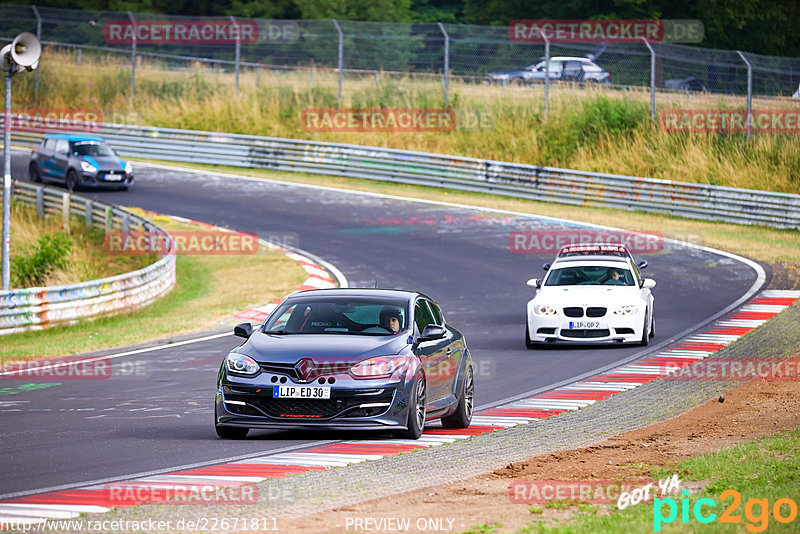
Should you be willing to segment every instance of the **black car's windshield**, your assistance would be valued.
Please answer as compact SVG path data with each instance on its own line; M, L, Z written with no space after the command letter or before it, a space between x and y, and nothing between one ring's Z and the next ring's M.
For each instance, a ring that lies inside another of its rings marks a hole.
M357 297L321 297L316 299L291 299L283 303L270 317L262 329L265 333L278 335L307 334L372 335L381 336L394 335L406 329L408 325L407 301L400 299Z
M73 155L78 156L89 156L93 157L100 156L113 156L114 154L108 146L102 143L92 142L77 142L73 144Z
M634 286L634 281L633 276L629 269L623 266L616 267L596 266L583 266L567 267L556 269L550 272L545 282L545 286L601 285Z

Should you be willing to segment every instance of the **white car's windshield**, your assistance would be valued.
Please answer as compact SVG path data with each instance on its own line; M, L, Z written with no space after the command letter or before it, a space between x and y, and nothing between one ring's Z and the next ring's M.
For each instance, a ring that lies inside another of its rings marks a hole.
M357 298L322 298L311 300L304 299L284 302L269 319L264 327L264 332L284 335L293 334L334 334L357 335L393 335L406 329L408 325L408 314L405 300Z
M555 269L550 272L545 282L544 286L602 285L634 286L634 279L632 273L626 267L586 266L572 266Z

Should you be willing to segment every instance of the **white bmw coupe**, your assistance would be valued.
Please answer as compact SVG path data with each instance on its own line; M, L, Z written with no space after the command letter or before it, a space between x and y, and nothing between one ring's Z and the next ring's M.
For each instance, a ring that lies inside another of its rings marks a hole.
M606 342L647 344L655 332L654 298L650 290L657 284L653 279L643 278L631 258L604 255L590 256L558 257L549 268L543 279L531 279L526 283L537 292L527 305L526 346L531 349L548 343L565 342L595 343Z

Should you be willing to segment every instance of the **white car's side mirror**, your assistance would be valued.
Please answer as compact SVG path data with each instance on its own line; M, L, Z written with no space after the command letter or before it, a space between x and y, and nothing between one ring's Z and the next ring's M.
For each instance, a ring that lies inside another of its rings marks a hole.
M656 286L656 282L654 279L646 278L645 278L642 285L643 288L650 289L654 288Z
M540 280L536 278L532 278L527 281L527 286L535 289L540 287Z

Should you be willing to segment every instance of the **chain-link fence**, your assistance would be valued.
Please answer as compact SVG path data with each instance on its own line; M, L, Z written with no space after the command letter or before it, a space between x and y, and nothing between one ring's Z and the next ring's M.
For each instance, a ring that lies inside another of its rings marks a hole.
M197 18L125 12L71 10L30 6L4 5L0 7L0 37L7 41L23 30L36 34L45 45L65 47L75 50L79 64L85 54L113 55L131 70L131 97L135 95L137 62L149 58L170 69L179 70L201 65L236 74L237 90L239 69L300 70L330 70L338 74L340 103L344 76L367 75L377 77L395 74L441 80L445 102L448 97L450 79L482 83L486 82L540 84L566 80L566 64L560 57L589 58L609 76L601 82L617 87L650 87L654 113L656 92L691 93L714 93L744 97L788 97L797 91L800 81L800 59L703 48L662 42L606 43L519 42L510 39L508 27L426 23L386 23L333 20L291 20L237 19L233 17ZM529 67L551 58L549 77ZM528 77L515 75L492 77L486 75L503 71L526 72ZM576 79L571 81L591 81L596 78Z

